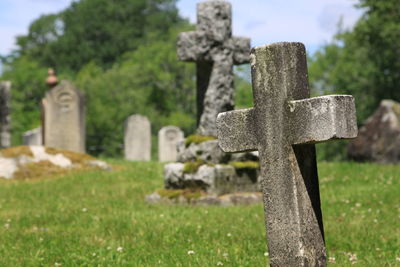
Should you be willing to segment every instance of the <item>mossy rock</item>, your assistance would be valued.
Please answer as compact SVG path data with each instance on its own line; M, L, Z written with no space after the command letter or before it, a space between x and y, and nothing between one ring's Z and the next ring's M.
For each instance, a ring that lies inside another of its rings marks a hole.
M204 164L204 161L200 160L196 160L198 161L193 161L185 162L184 165L183 169L183 173L187 174L192 173L196 173L198 170L200 166Z
M232 166L236 169L258 169L260 166L259 162L255 161L234 161L236 162L231 162L228 164Z
M185 146L188 147L189 147L190 144L195 143L193 144L198 144L204 142L212 140L216 140L217 138L213 136L209 136L195 135L190 135L192 136L188 136L185 140Z
M72 172L99 169L111 170L111 166L89 155L65 150L40 146L17 146L1 150L0 151L0 177L7 179L34 179L46 177L52 177L65 174Z
M160 195L161 197L171 199L178 199L179 197L183 197L188 200L195 199L197 199L206 194L204 193L206 192L199 190L193 189L187 188L189 189L161 189L156 191L156 193Z

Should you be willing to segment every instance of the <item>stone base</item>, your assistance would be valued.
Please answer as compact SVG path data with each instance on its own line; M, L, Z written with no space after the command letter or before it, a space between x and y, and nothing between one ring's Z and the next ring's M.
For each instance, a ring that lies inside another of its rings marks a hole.
M183 193L178 190L169 190L172 193L168 196L164 196L164 194L159 192L154 192L153 194L146 196L145 201L152 204L177 204L200 205L208 205L225 206L242 205L246 205L257 204L262 203L262 193L258 192L244 192L228 194L223 195L219 196L214 194L207 194L204 192L198 192L198 195L193 195L188 197ZM168 190L161 190L165 193Z
M193 143L186 145L182 142L178 147L178 162L174 163L166 164L164 168L164 183L166 189L184 189L201 190L209 194L221 195L239 192L260 192L260 186L258 180L259 173L257 153L251 153L229 154L225 153L219 148L217 140L209 140L197 144Z

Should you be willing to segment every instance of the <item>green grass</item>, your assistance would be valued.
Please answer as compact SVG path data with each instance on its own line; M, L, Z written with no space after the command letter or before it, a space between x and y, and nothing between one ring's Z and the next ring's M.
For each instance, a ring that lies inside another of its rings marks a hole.
M265 256L266 246L262 205L239 207L206 207L151 205L144 202L145 195L163 187L162 164L153 162L145 163L130 163L122 161L110 161L123 167L111 172L93 171L31 181L0 181L0 266L80 266L223 266L264 266L269 258ZM400 166L345 163L321 163L319 166L322 204L328 255L336 259L334 266L352 266L348 253L357 254L356 266L399 266L400 262L395 259L400 256L399 231L400 191L399 186ZM187 253L194 250L194 254Z

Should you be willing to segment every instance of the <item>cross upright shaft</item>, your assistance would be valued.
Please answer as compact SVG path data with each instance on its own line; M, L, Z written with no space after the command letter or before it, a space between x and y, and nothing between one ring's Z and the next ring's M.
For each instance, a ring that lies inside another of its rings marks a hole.
M178 56L181 60L186 61L196 62L197 70L197 108L198 134L216 136L216 131L215 120L218 113L234 109L233 65L247 63L249 62L250 48L250 40L246 38L236 37L232 37L231 8L230 3L223 1L206 1L197 5L197 20L198 22L196 31L181 33L178 40Z
M259 149L260 157L262 190L264 195L264 204L269 252L271 266L326 266L326 259L316 160L314 143L330 140L355 137L357 133L354 99L350 96L340 95L309 98L306 58L304 45L298 43L279 43L253 49L251 57L253 92L255 107L250 109L220 113L217 119L218 137L221 148L227 152L238 152Z

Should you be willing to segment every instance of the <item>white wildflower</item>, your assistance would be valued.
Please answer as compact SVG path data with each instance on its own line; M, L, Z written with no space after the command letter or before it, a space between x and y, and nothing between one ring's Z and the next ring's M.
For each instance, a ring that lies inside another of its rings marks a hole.
M217 261L217 266L223 266L223 263L219 261L218 263Z
M336 263L336 261L335 257L329 257L328 261L330 262L328 263Z
M265 257L268 257L269 255L268 251L267 253L266 251L264 254Z
M122 247L118 247L117 250L117 252L123 252L123 248Z
M87 212L87 208L82 208L82 212Z
M190 250L186 253L189 255L195 254L196 253L192 250Z

